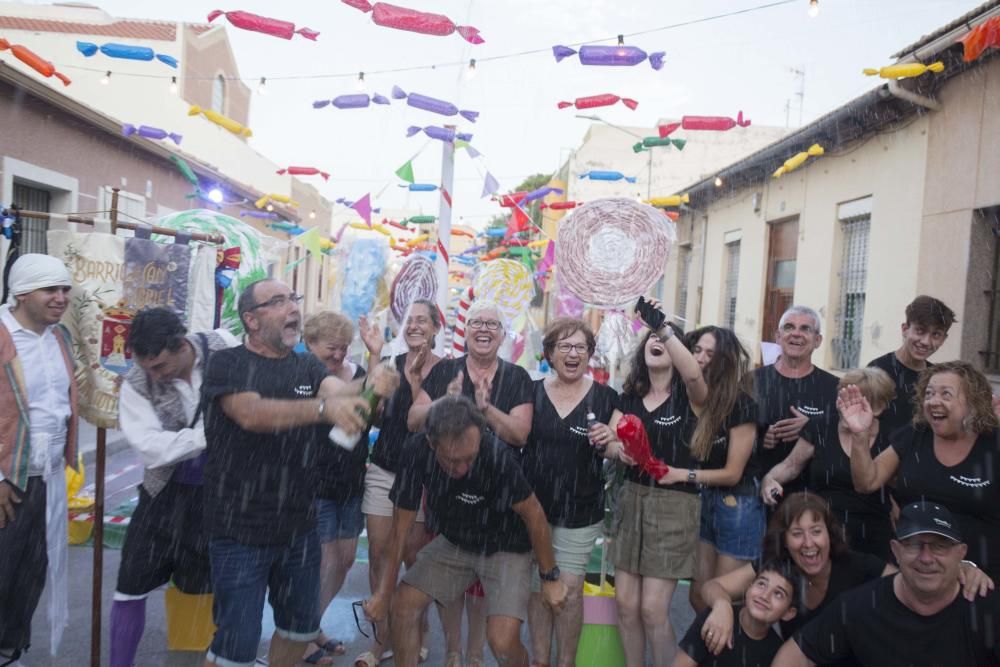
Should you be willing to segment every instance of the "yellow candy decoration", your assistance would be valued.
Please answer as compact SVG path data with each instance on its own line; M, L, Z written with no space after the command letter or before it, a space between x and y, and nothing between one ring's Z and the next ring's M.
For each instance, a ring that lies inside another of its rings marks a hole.
M776 170L773 174L773 178L778 178L785 174L790 172L801 166L810 156L816 157L824 154L824 148L818 144L814 144L805 151L799 153L785 161L783 165Z
M867 68L862 71L866 76L878 76L885 79L894 79L919 76L929 71L937 74L945 69L943 62L939 61L928 65L917 63L904 64L888 66L876 69L874 68Z
M527 244L529 248L540 248L545 247L549 243L548 239L543 239L539 240L533 241Z
M255 208L262 209L270 202L277 202L296 207L300 206L298 202L285 195L273 193L270 193L263 196L255 202Z
M685 193L682 195L674 195L670 196L653 198L644 202L655 207L675 207L689 203L689 195Z
M236 121L220 114L210 109L203 109L196 105L192 105L189 109L188 115L191 116L200 114L210 121L239 136L252 137L252 131L248 128Z
M417 245L426 241L430 238L430 234L424 234L413 238L409 240L405 243L406 247L411 248Z

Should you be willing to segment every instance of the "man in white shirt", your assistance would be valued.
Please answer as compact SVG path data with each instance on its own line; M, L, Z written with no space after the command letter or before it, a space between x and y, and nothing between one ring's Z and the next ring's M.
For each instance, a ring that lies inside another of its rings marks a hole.
M18 659L31 642L30 624L48 575L53 652L68 621L65 580L67 548L65 462L76 465L77 396L70 334L58 323L68 305L72 278L62 261L46 255L26 254L15 260L8 277L10 293L8 304L0 307L0 665L18 665Z
M140 311L132 322L127 344L135 361L122 386L119 404L120 427L146 468L138 505L131 519L123 548L111 620L110 667L132 667L145 624L145 601L150 592L172 580L181 593L202 594L212 591L206 538L202 529L203 510L201 469L204 463L205 435L198 407L203 372L208 357L213 351L240 344L227 330L188 335L180 317L168 308L150 308Z

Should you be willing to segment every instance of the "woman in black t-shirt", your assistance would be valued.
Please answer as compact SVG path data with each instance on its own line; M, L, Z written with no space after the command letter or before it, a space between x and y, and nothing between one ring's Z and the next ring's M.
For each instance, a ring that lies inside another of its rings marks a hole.
M890 516L891 506L888 488L884 487L873 493L863 494L855 491L851 473L851 435L842 419L821 429L813 423L807 424L789 456L767 473L761 483L761 496L766 505L776 505L784 491L781 484L796 479L808 465L807 489L826 498L845 532L844 537L853 550L872 554L886 561L891 559L889 543L893 536ZM873 408L876 417L890 404L895 394L894 382L882 369L869 367L850 371L839 381L838 390L849 385L857 386ZM869 448L874 457L881 452L880 421L875 421L869 434Z
M749 355L732 330L709 325L687 335L687 342L704 374L709 396L704 405L693 407L699 420L691 438L691 454L698 462L698 470L673 470L659 483L667 484L688 480L701 485L701 506L699 539L696 556L698 567L689 592L690 603L698 611L705 609L699 593L704 582L724 574L760 557L760 545L766 523L765 512L757 491L758 471L753 451L756 434L757 408L753 395Z
M379 426L379 434L371 453L371 459L365 479L364 497L361 508L366 518L369 559L369 581L372 592L376 591L386 557L393 557L384 551L389 545L393 506L389 496L400 462L403 446L410 434L407 428L407 416L415 394L419 392L422 383L440 359L432 351L441 323L437 305L431 301L420 298L411 304L404 315L399 334L406 351L394 358L395 366L404 378L394 395L385 403ZM408 567L415 562L417 553L428 541L423 511L418 511L416 521L408 536L404 554L404 562ZM388 647L374 640L370 650L357 657L356 662L377 664ZM384 341L380 335L371 335L365 341L372 358L377 359L381 356ZM382 622L377 629L377 636L387 642L389 635L389 624Z
M852 433L851 469L855 488L862 492L873 492L895 477L894 494L900 504L923 500L941 504L953 513L968 549L968 558L993 577L1000 573L1000 430L991 403L991 387L986 377L968 362L953 361L932 366L921 373L915 394L919 401L913 424L892 434L890 446L873 459L866 445L868 434L873 427L874 417L871 406L855 386L842 389L837 403L843 419Z
M559 664L574 664L583 620L583 582L596 539L601 535L605 508L603 464L605 457L615 457L620 444L607 424L621 414L617 411L618 395L613 389L586 377L589 360L595 349L595 335L583 321L560 317L550 323L543 336L543 353L555 374L535 382L532 430L523 452L522 464L528 480L535 492L550 524L557 565L568 592L565 605L558 615L553 614L533 582L528 611L532 650L537 662L548 663L554 628Z
M620 459L629 465L614 511L612 531L611 558L615 568L615 594L618 612L618 625L628 665L645 665L645 651L648 643L653 665L669 665L677 649L677 639L669 619L670 602L678 580L691 577L695 570L695 548L698 533L700 502L696 485L685 481L665 487L634 465L633 461L622 454ZM708 391L698 365L680 339L680 329L668 323L658 331L648 331L633 354L623 389L620 412L639 417L648 435L653 455L671 467L686 470L694 465L688 445L688 437L693 419L691 404L702 405ZM617 418L611 427L617 431Z

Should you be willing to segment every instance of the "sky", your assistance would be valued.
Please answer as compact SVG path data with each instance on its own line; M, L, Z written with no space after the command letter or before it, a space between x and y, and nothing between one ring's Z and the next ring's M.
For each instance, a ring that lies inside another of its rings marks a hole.
M735 116L739 109L757 125L799 126L799 91L804 81L791 70L805 71L801 119L807 123L879 84L860 70L893 63L889 55L981 4L971 0L820 0L819 16L807 16L808 0L798 0L707 22L698 20L768 4L770 0L394 0L398 4L443 14L458 24L476 26L486 41L472 46L457 35L436 37L375 26L370 16L336 0L283 2L243 0L237 5L192 1L90 0L114 16L203 22L211 9L242 10L286 20L321 32L316 43L297 36L290 41L227 27L242 78L256 91L260 77L267 77L266 94L253 94L250 123L254 148L277 163L315 166L332 174L329 183L317 185L326 197L356 199L370 191L381 206L414 208L436 215L438 195L400 190L394 171L412 156L417 182L440 182L441 143L404 135L408 126L440 125L451 119L409 107L395 99L391 106L355 110L313 109L311 102L357 91L358 72L365 72L366 91L389 96L393 86L443 99L481 114L477 123L461 122L460 131L473 132L473 145L484 157L475 161L460 151L456 158L453 221L479 226L502 210L480 194L486 168L508 192L529 174L555 171L582 140L591 122L575 118L575 113L596 113L613 124L654 127L659 119L693 115ZM551 54L553 44L614 43L616 34L642 33L624 41L647 51L666 51L665 66L657 73L646 63L633 67L585 67L572 57L557 64ZM589 111L557 110L557 102L603 93L635 98L640 104L634 112L621 105ZM467 76L469 58L478 60L474 77ZM420 66L428 67L407 72L377 72Z

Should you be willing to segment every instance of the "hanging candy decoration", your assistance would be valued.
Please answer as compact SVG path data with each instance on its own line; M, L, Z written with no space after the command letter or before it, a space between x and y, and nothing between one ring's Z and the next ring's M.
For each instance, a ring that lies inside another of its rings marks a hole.
M437 190L438 186L434 184L415 183L411 183L406 185L400 184L398 187L407 189L413 192L432 192Z
M408 227L404 224L397 221L384 219L382 224L386 224L392 227L411 232L415 230Z
M412 216L402 221L404 225L408 223L417 225L424 224L433 224L437 220L436 216L430 215L419 215L417 216Z
M689 204L690 198L687 193L680 195L675 195L653 198L643 201L646 203L657 208L670 207L677 207L683 204Z
M667 137L646 137L641 141L633 145L633 152L638 153L656 147L674 147L680 150L684 149L687 140Z
M177 167L181 174L188 182L197 187L199 186L198 178L186 161L176 155L171 155L170 159Z
M405 246L409 248L412 248L421 244L426 241L430 238L430 234L423 234L406 241Z
M476 236L472 233L464 230L452 228L451 233L454 236L463 236L473 238Z
M865 68L862 72L867 76L878 76L884 79L895 79L919 76L927 72L940 73L945 69L943 62L938 61L928 65L924 65L920 63L912 63L895 65L878 68Z
M553 210L570 210L575 208L578 206L583 204L583 202L571 201L563 201L565 202L541 203L539 208L543 209L547 208Z
M798 168L810 157L817 157L824 154L824 148L818 144L814 144L805 151L799 153L785 161L782 166L775 171L772 176L778 178Z
M300 204L286 195L273 193L269 193L264 195L254 203L255 207L258 209L262 209L270 203L272 202L276 202L296 207Z
M631 414L625 414L620 419L617 426L617 434L624 446L626 454L645 472L651 477L656 480L662 479L669 471L669 466L653 455L649 439L643 424L638 416Z
M485 41L479 34L478 29L470 26L457 26L446 16L410 9L382 2L370 3L366 0L341 0L346 4L364 12L372 12L373 22L379 26L408 31L438 36L446 36L456 32L469 43L480 44Z
M672 221L676 222L679 218L679 211L671 211L663 210L664 215Z
M305 176L306 175L320 175L326 182L329 178L329 173L321 171L314 167L289 166L289 167L277 170L276 173L280 175L287 173L291 175Z
M397 323L401 325L407 309L415 301L419 299L435 300L437 292L437 279L434 264L425 256L421 254L415 254L406 260L393 280L390 289L390 309Z
M627 198L608 198L589 202L579 208L560 225L555 250L555 264L559 269L559 281L577 296L600 308L614 308L633 301L647 290L662 274L671 247L676 241L676 230L656 209Z
M542 198L551 194L555 194L560 195L564 194L564 190L560 188L550 187L542 187L524 195L523 202L521 203L529 203Z
M248 210L246 211L241 211L239 215L241 217L251 217L260 219L279 220L280 216L276 213L272 212L253 210Z
M508 259L496 259L479 264L473 282L473 287L477 298L492 301L497 304L501 315L507 322L513 322L529 305L533 295L534 287L531 272L519 261Z
M56 77L66 86L71 85L71 80L66 76L56 71L55 66L50 62L45 60L23 45L14 45L4 38L0 38L0 51L10 50L15 57L33 69L44 77Z
M483 236L484 235L491 238L503 238L506 234L506 228L489 228L483 232Z
M304 27L296 30L294 23L277 19L265 17L245 11L231 11L215 10L208 14L207 20L211 23L220 16L224 16L235 27L245 30L258 32L289 40L296 34L313 41L317 39L319 33Z
M634 177L628 177L617 171L593 170L582 174L578 177L581 179L589 178L591 180L614 181L624 180L630 183L635 183L637 179Z
M252 137L252 131L240 123L210 109L204 109L196 105L192 105L189 109L188 116L202 115L208 120L239 136Z
M406 99L409 106L423 110L447 116L453 116L457 114L469 121L475 123L480 112L467 110L459 110L456 105L449 102L428 96L416 93L407 94L398 86L393 86L391 94L393 99Z
M621 101L624 105L633 110L637 108L638 102L629 98L625 98L612 94L601 94L590 96L577 98L572 102L561 101L557 105L559 109L574 107L577 109L586 109L613 105Z
M1000 48L1000 16L993 16L975 27L960 40L963 45L963 61L971 62L979 58L988 47Z
M168 138L178 145L182 142L182 135L174 133L169 133L165 130L159 128L143 125L137 126L127 123L122 123L122 135L128 137L137 134L143 138L162 140Z
M313 109L319 109L331 105L339 109L345 109L366 108L372 103L382 105L389 105L391 100L379 94L354 93L341 95L336 97L331 100L317 100L312 103Z
M126 59L142 61L151 61L155 59L173 68L177 68L179 62L173 56L155 53L152 48L141 46L113 43L109 43L99 46L94 43L77 41L76 46L78 51L86 57L92 57L99 51L106 56L119 59Z
M407 129L406 137L411 137L423 131L428 137L449 143L453 143L457 139L464 141L471 141L473 135L466 133L457 133L455 129L436 126L427 126L425 127L411 126Z
M566 46L557 45L552 47L553 54L557 62L561 62L564 58L578 54L581 64L593 66L635 66L648 59L652 68L658 71L663 67L665 52L656 52L648 54L640 48L634 46L618 45L585 45L580 47L579 52Z
M739 111L735 119L723 116L683 116L681 121L658 126L659 137L666 137L678 128L695 131L726 131L736 127L747 127L751 125L751 121L743 118L743 112Z

